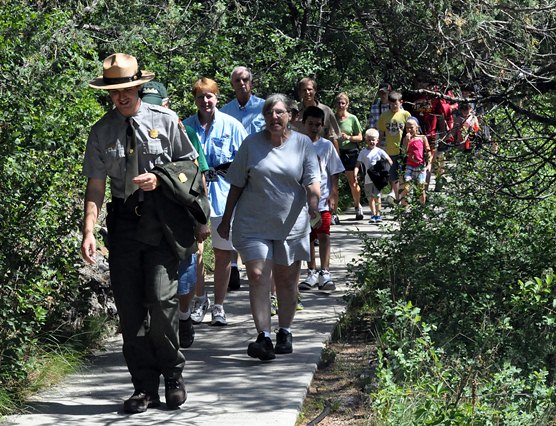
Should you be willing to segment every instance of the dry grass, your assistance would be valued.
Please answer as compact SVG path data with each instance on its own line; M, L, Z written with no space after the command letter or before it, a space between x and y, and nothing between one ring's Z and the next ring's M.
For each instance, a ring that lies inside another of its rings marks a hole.
M354 327L342 332L342 336L334 338L328 345L324 352L319 368L308 391L302 411L297 422L297 426L319 425L324 426L357 426L370 425L371 411L369 401L369 395L373 378L373 370L370 362L374 357L375 349L369 332L368 325ZM371 318L363 323L370 324Z

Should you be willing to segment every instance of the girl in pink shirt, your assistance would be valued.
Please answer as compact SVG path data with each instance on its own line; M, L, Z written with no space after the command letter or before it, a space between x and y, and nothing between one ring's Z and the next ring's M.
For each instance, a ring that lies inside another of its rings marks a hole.
M417 183L420 202L424 205L426 201L426 193L425 189L427 172L431 172L432 153L426 136L418 133L420 129L418 120L414 117L409 117L406 123L406 135L403 141L403 151L406 155L404 179L405 182L403 190L400 196L400 201L404 207L408 205L407 196L411 188L411 184L414 180Z

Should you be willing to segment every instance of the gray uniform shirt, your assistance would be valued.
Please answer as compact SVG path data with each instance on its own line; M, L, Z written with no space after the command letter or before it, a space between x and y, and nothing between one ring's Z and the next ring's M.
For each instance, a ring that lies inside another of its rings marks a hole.
M239 198L234 216L232 236L235 243L239 239L251 237L272 240L282 240L302 237L310 232L306 187L312 183L320 181L320 171L316 154L313 145L308 137L292 130L290 137L280 146L276 147L267 140L263 132L252 134L245 139L226 175L226 180L235 186L243 188L243 192Z
M140 108L133 117L136 136L139 167L139 174L149 172L156 165L164 164L173 161L186 159L194 160L198 155L188 138L178 128L178 118L175 112L167 108L141 102ZM89 178L105 179L110 176L110 184L112 197L124 198L125 178L126 169L125 158L126 135L127 125L126 118L114 108L93 125L87 143L83 165L83 174Z

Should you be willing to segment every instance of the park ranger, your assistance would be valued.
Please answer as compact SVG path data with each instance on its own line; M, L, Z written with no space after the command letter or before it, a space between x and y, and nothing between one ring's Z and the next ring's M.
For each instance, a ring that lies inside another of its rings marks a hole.
M107 223L109 239L109 260L111 284L118 310L123 338L123 352L134 388L134 393L124 404L124 411L130 413L142 412L161 403L158 393L160 375L164 376L166 405L173 410L185 402L187 395L182 375L185 359L179 350L178 327L177 275L179 258L194 242L194 220L187 210L168 197L161 174L166 166L186 165L190 167L197 154L184 132L179 131L177 115L169 109L142 102L138 93L142 84L154 78L154 73L139 70L136 57L116 52L105 59L103 65L103 75L89 82L90 87L108 91L114 107L93 125L87 143L82 172L88 178L85 197L83 233L81 252L86 262L95 263L96 242L93 230L102 206L108 176L112 199L107 205ZM176 173L177 182L188 183L188 176L183 172ZM171 221L178 223L181 229L169 230ZM183 236L186 241L176 241Z

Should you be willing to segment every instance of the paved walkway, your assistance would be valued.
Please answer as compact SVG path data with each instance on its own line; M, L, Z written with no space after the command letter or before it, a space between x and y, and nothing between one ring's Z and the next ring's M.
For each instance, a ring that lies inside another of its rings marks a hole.
M122 403L133 391L121 352L121 340L118 335L108 341L105 350L96 354L91 365L78 374L70 376L59 386L49 389L34 397L30 403L28 414L7 417L4 421L4 425L54 425L58 426L81 425L173 425L210 426L215 425L236 426L294 426L323 349L344 306L342 297L347 288L347 264L359 254L360 246L358 232L381 235L388 221L380 225L368 224L368 207L365 220L355 222L353 213L340 216L341 224L332 227L331 271L337 284L337 290L333 292L303 292L304 310L297 313L292 329L294 340L294 354L277 356L274 361L265 363L247 356L246 351L248 343L257 337L249 309L248 291L245 276L240 291L230 292L225 306L229 322L227 327L212 327L205 323L196 327L196 335L194 345L185 351L187 361L184 373L188 394L188 401L178 410L167 410L164 405L141 414L129 415L122 412ZM161 394L163 400L164 386L161 382Z

